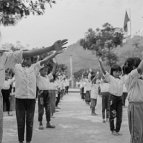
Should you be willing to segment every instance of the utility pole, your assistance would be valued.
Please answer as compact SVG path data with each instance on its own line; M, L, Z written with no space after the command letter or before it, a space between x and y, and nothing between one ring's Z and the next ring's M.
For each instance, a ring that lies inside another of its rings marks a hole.
M72 55L70 55L70 72L71 84L72 89L74 85L73 84L73 68L72 59Z

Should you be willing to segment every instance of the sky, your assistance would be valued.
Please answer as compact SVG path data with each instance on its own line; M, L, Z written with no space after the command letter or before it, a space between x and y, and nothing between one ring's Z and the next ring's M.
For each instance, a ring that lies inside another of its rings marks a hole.
M2 44L7 42L15 44L18 40L24 45L29 47L27 48L32 48L45 46L49 46L57 40L62 39L68 39L69 41L68 45L72 44L84 37L86 31L90 28L94 29L101 28L103 24L107 22L111 24L112 26L117 27L123 27L125 13L126 9L131 19L131 24L132 34L134 34L138 31L143 29L143 0L55 0L58 2L51 8L47 5L46 13L42 16L30 16L21 20L16 26L3 27L1 24L0 28L2 36Z

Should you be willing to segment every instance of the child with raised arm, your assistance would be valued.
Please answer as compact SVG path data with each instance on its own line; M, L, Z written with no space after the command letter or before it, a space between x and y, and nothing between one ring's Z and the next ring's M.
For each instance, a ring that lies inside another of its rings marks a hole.
M40 70L40 74L37 77L37 86L39 91L38 96L38 117L39 125L39 129L42 130L44 129L42 120L43 122L44 108L45 110L46 120L47 124L46 122L46 128L55 128L55 126L50 124L51 119L53 104L53 100L54 100L52 96L54 96L53 89L54 91L54 83L49 82L53 79L53 75L54 73L56 68L56 64L55 63L52 70L47 76L48 71L48 67L46 66L45 66Z
M123 85L123 81L124 80L120 79L121 71L121 67L118 65L113 65L111 68L111 72L110 74L105 71L102 63L102 59L100 57L99 61L101 69L104 75L106 80L110 85L109 84L110 100L110 118L109 116L110 129L113 135L122 135L119 132L121 127L122 119L122 101ZM116 119L116 124L114 124L114 120Z
M59 52L52 52L54 53L44 59L34 64L32 64L33 59L31 58L25 58L22 64L16 64L14 69L15 75L15 88L16 106L16 115L18 131L18 137L19 143L23 143L24 139L25 125L26 122L26 143L30 143L32 139L33 125L34 114L35 108L36 90L36 82L37 78L36 78L39 73L39 71L47 61L55 56Z
M1 92L2 87L5 79L5 70L9 68L13 68L15 64L20 63L22 63L23 58L28 57L30 57L43 54L44 53L46 53L53 50L61 50L65 48L66 47L63 47L67 42L66 38L65 40L59 40L55 42L52 46L48 47L35 50L25 51L20 51L10 52L7 50L0 48L0 143L2 142L3 126L3 98Z
M131 137L131 143L143 143L143 80L142 76L143 70L143 59L141 62L140 58L136 57L132 57L134 58L128 58L125 62L123 68L123 73L128 75L126 81L125 80L125 85L127 89L128 93L128 99L129 103L128 108L128 121L129 129Z

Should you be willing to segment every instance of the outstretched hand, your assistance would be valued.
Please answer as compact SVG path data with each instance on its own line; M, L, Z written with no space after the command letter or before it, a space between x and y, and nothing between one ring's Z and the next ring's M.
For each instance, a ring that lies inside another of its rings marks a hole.
M69 42L67 41L69 40L65 39L63 40L59 40L54 43L53 46L54 49L52 50L60 51L66 48L67 47L62 47Z

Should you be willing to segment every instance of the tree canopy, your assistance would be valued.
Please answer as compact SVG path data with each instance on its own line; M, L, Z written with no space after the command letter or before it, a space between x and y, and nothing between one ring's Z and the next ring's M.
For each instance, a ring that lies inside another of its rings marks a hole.
M121 28L116 28L111 25L112 24L106 23L105 23L101 29L99 28L97 28L94 32L94 30L90 28L85 34L85 36L84 38L80 40L80 45L85 49L91 50L92 51L96 51L96 56L100 57L104 60L106 61L107 65L111 66L116 63L117 59L118 59L116 55L113 51L113 49L117 47L122 45L123 37L123 32Z
M45 9L47 2L51 7L53 3L57 3L56 2L55 0L0 0L0 18L1 24L5 25L3 26L14 25L20 20L24 17L26 17L30 15L30 14L37 15L43 15L45 11L46 7Z

